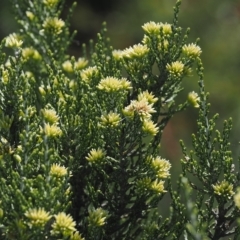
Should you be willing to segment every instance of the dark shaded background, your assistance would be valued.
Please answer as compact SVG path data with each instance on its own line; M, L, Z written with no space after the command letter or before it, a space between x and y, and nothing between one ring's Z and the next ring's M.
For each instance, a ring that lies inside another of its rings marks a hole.
M202 57L205 68L205 78L206 88L210 93L211 113L220 113L219 126L223 119L229 118L231 115L234 119L234 129L232 135L232 146L236 156L240 153L239 143L240 139L240 109L239 105L240 87L240 0L182 0L182 4L179 19L179 24L185 29L191 26L191 31L189 40L194 42L197 37L201 38L200 45L203 51ZM141 41L143 34L141 27L144 23L149 21L166 22L172 22L173 16L173 7L176 0L79 0L73 16L71 25L73 30L77 29L78 33L74 42L70 50L71 55L79 56L81 52L80 47L81 43L86 43L91 39L96 39L96 33L100 31L102 22L105 21L108 23L108 34L112 41L113 47L117 49L123 49ZM165 131L162 146L163 155L167 157L171 162L175 161L179 162L181 151L178 142L179 138L183 138L189 146L191 133L196 130L196 125L197 109L189 109L185 112L179 114L173 118ZM0 39L12 32L16 30L17 26L14 17L11 13L9 0L0 0ZM186 98L188 91L197 90L197 77L184 80L185 91L181 95L182 99ZM66 12L73 1L66 0Z

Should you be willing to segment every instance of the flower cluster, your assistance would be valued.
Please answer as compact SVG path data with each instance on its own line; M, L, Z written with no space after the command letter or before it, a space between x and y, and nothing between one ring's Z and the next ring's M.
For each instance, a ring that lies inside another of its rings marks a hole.
M105 153L102 149L98 148L99 149L92 149L86 158L86 160L87 160L92 163L99 162L100 162L104 159L105 155Z
M150 189L159 194L166 192L164 189L164 181L157 179L151 183Z
M78 59L67 54L74 36L70 36L69 19L61 20L64 0L44 0L40 1L18 1L15 11L21 27L19 31L20 35L13 33L3 40L0 49L0 182L1 189L0 212L0 238L10 239L57 239L84 240L77 230L79 227L87 239L163 239L180 239L184 237L194 238L194 231L200 234L205 223L194 225L193 219L210 219L211 225L227 226L226 222L220 223L219 218L226 220L213 211L197 211L200 217L194 215L196 211L191 211L190 220L187 212L191 209L191 200L184 205L171 186L170 175L171 163L158 155L163 130L175 113L185 110L188 105L199 107L199 115L197 137L193 136L194 149L183 163L183 177L200 177L197 183L201 184L202 177L206 177L212 191L203 191L204 196L196 199L195 207L202 205L202 199L214 196L217 200L213 205L218 205L223 200L229 202L223 212L238 216L240 205L240 193L235 194L233 190L240 179L229 171L231 161L226 140L231 126L225 125L222 139L219 132L211 145L211 154L207 157L203 147L208 146L214 121L208 121L208 109L202 80L201 49L197 44L187 44L188 30L185 34L177 24L178 8L181 1L177 1L172 24L151 21L142 26L144 34L142 42L122 50L113 50L105 34L106 30L104 26L95 43L91 42L90 47L82 46L83 55ZM187 102L175 101L182 89L182 79L190 73L195 64L200 77L199 86L199 96L194 92L189 93ZM165 221L160 221L157 210L160 199L168 189L172 205L171 216ZM210 167L214 164L215 176L223 176L230 181L217 182L217 178L211 178ZM188 188L197 192L193 180ZM183 152L186 156L188 151L183 146ZM210 228L209 237L214 232ZM193 228L186 229L191 223ZM228 221L233 223L231 216ZM236 207L232 204L234 199Z
M153 95L153 94L148 92L148 90L141 92L138 96L138 101L144 100L145 99L148 103L153 104L156 102L157 102L158 98Z
M184 64L180 61L176 61L169 64L169 62L166 67L167 71L169 72L171 76L176 77L177 77L177 78L182 76L184 71Z
M132 47L128 48L124 50L123 49L122 56L125 58L130 58L128 59L137 58L141 58L147 55L149 51L149 49L146 45L138 44L137 44Z
M166 160L159 157L148 156L146 160L147 163L153 171L155 176L154 177L154 178L147 177L138 179L136 182L136 187L139 192L143 193L151 191L155 192L157 194L161 194L165 192L166 192L164 188L164 183L163 179L169 178L170 174L169 171L171 167L171 164Z
M123 51L121 50L113 50L112 53L113 58L117 61L120 61L123 57Z
M128 90L132 88L131 85L131 84L126 78L118 79L114 77L107 77L103 79L102 79L98 85L97 88L106 92L115 92L123 90Z
M67 175L67 168L63 167L65 166L60 166L60 164L52 164L51 168L50 169L50 175L57 177L62 177L66 175Z
M152 167L155 172L157 177L160 178L168 178L170 175L169 171L171 167L171 164L167 160L162 158L158 156L156 157L151 156L149 157L148 157L147 161L150 162L151 167Z
M141 99L143 100L132 100L130 104L123 110L124 115L131 117L135 116L133 115L135 114L139 115L142 119L147 118L151 118L151 113L155 113L156 112L153 107L153 104L149 104L147 100L145 99Z
M54 109L42 109L42 113L45 121L50 124L57 124L59 119L59 117Z
M158 133L159 129L158 130L157 124L155 124L152 120L148 119L144 119L143 121L143 125L142 128L143 132L144 132L153 136L154 136Z
M108 113L110 114L102 115L101 118L101 125L106 126L115 127L119 125L121 119L119 114L112 112Z
M195 44L191 43L192 44L184 45L182 48L183 55L184 53L187 57L194 58L199 57L201 53L202 52L200 47Z
M44 125L42 129L41 127L41 130L45 135L49 137L53 137L54 138L62 135L62 130L58 127L58 123L59 117L54 109L53 110L49 104L47 107L47 108L42 109L41 111L44 121Z
M44 128L42 129L41 129L44 134L49 137L53 137L54 138L62 135L62 131L56 124L50 125L49 123L45 123L47 124L44 124Z
M164 181L161 179L165 179L169 177L170 175L169 171L171 167L171 164L166 160L159 157L148 156L146 160L150 167L153 171L155 176L154 179L153 179L149 177L141 178L136 181L136 186L137 190L143 193L143 192L147 192L150 190L158 194L161 194L167 191L164 190Z
M162 27L163 34L166 35L170 35L172 32L172 28L171 24L165 23L166 24L162 23L156 23L152 21L149 22L144 24L142 27L145 32L151 35L158 35L160 34L160 30Z
M52 235L53 235L57 236L62 234L65 237L73 235L74 232L76 232L76 224L72 217L63 212L60 212L54 216L55 218L55 220L53 224L52 225L52 232L51 230Z
M85 68L87 66L88 62L85 58L79 58L76 62L75 60L73 65L72 62L70 60L66 60L66 61L62 63L62 67L65 72L69 73L73 73L75 69L76 70L81 70Z
M50 220L52 216L46 211L42 208L37 209L33 208L35 209L29 209L25 214L26 217L30 220L29 224L34 226L38 226L42 227Z
M82 80L86 82L90 82L93 76L97 74L98 72L97 67L95 66L91 67L89 67L81 71L80 75L81 75Z
M128 117L133 117L135 113L139 116L142 122L142 128L143 132L151 135L154 136L158 133L158 129L157 124L152 121L151 119L152 115L151 114L156 112L157 111L153 108L153 104L158 101L158 97L157 99L153 94L148 92L149 91L144 91L139 94L138 95L138 100L132 100L130 104L123 109L123 114Z

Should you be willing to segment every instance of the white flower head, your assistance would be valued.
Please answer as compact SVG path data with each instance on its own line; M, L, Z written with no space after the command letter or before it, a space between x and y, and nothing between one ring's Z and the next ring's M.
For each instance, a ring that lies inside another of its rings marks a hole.
M125 53L121 50L113 50L112 54L114 59L118 61L122 59L123 57L123 53Z
M66 214L67 213L61 212L56 215L55 216L55 221L52 225L52 229L51 233L52 235L56 235L63 234L63 236L71 236L76 230L76 224L71 216Z
M155 113L156 112L152 106L154 104L149 104L146 99L143 99L139 101L133 100L131 101L130 105L127 106L123 111L124 115L132 117L133 115L134 117L134 113L138 114L141 118L151 118L151 113Z
M160 28L161 24L160 23L156 23L152 21L145 23L142 27L145 32L147 33L156 35L160 33Z
M163 34L166 35L170 35L172 32L172 28L171 24L167 23L160 23L160 28L162 28Z
M67 175L67 168L63 167L65 166L61 166L58 164L52 164L50 170L50 175L57 177L62 177L66 175Z
M108 113L110 114L102 115L101 118L101 125L104 126L114 127L118 126L121 119L119 114L112 112Z
M41 111L45 121L51 124L56 124L58 123L59 117L54 109L42 109Z
M131 85L131 83L125 78L117 79L119 78L111 77L107 77L103 79L102 79L98 85L97 88L106 92L115 92L123 90L128 90L132 88Z
M186 45L185 44L182 48L182 51L186 56L195 58L200 56L201 52L202 52L200 47L193 43L190 44Z
M182 76L182 75L184 71L184 64L180 61L177 61L173 62L171 64L167 64L166 68L170 74L171 75L175 77L179 77Z
M37 209L33 208L35 209L29 209L25 214L26 217L30 220L29 224L31 225L40 226L44 226L48 221L49 219L50 221L51 215L42 208Z
M143 132L147 133L153 136L154 136L158 133L159 129L157 126L157 124L153 124L155 123L151 120L149 119L144 119L142 128Z
M146 45L138 44L137 44L132 47L126 48L128 49L123 50L122 55L125 58L139 58L143 57L148 54L149 50L149 49Z
M140 101L144 99L149 103L152 104L156 102L157 102L158 98L154 96L151 92L149 94L148 90L141 92L138 96L138 100Z
M105 153L102 149L98 148L99 149L92 149L86 158L86 160L87 160L92 163L100 162L104 159L105 155Z

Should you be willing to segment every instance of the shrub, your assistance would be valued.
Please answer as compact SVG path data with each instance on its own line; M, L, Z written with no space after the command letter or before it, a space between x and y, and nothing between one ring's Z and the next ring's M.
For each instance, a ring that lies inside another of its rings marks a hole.
M208 97L204 89L203 66L200 58L201 52L198 42L187 43L189 28L184 32L178 25L179 0L176 4L172 24L149 22L142 26L144 33L142 42L123 50L116 50L111 47L104 24L96 43L90 42L89 47L83 44L82 49L83 55L79 60L66 54L75 35L69 33L69 21L73 8L69 12L68 18L64 21L60 17L65 2L60 0L45 0L41 2L22 0L13 0L15 14L20 26L18 33L12 33L1 41L0 56L0 171L1 175L0 224L1 239L133 239L218 239L231 235L236 239L240 236L237 221L239 214L239 171L236 170L229 147L229 136L232 125L231 119L225 122L222 133L214 128L217 115L210 119ZM191 106L199 109L198 130L192 137L193 150L188 151L181 140L183 157L181 161L182 173L179 177L176 190L172 187L170 162L159 155L159 151L162 134L169 120L177 113ZM199 89L189 93L184 102L180 102L178 97L184 88L184 79L191 76L193 71L199 78ZM163 218L161 214L161 201L167 192L171 195L170 212L169 217Z

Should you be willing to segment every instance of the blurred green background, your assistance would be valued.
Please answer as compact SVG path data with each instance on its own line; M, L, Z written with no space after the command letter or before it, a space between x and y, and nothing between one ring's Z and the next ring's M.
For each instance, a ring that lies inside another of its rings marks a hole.
M210 93L211 113L220 113L220 118L216 124L221 128L222 119L233 117L234 129L232 133L232 147L235 156L240 154L239 142L240 140L240 110L239 106L240 84L240 0L182 0L182 4L179 19L179 24L185 29L190 26L191 30L189 41L195 41L196 38L200 37L200 45L203 51L202 57L205 68L205 78L206 90ZM91 39L96 39L96 33L100 31L102 22L106 21L108 25L108 34L111 39L113 47L117 49L123 49L141 41L143 35L143 31L141 27L144 23L149 21L166 22L172 22L173 16L173 8L175 0L85 0L79 0L73 16L71 25L73 30L79 30L70 50L70 55L80 56L81 52L81 44L86 43ZM190 145L192 132L196 131L196 127L197 109L188 109L188 110L175 116L169 124L164 134L162 145L162 154L172 162L179 163L181 155L181 150L179 146L179 139L184 139L189 147ZM0 0L0 39L17 29L17 25L11 12L9 0ZM197 79L195 77L184 80L185 91L181 95L181 99L186 98L188 91L197 90ZM73 1L66 0L66 12Z

